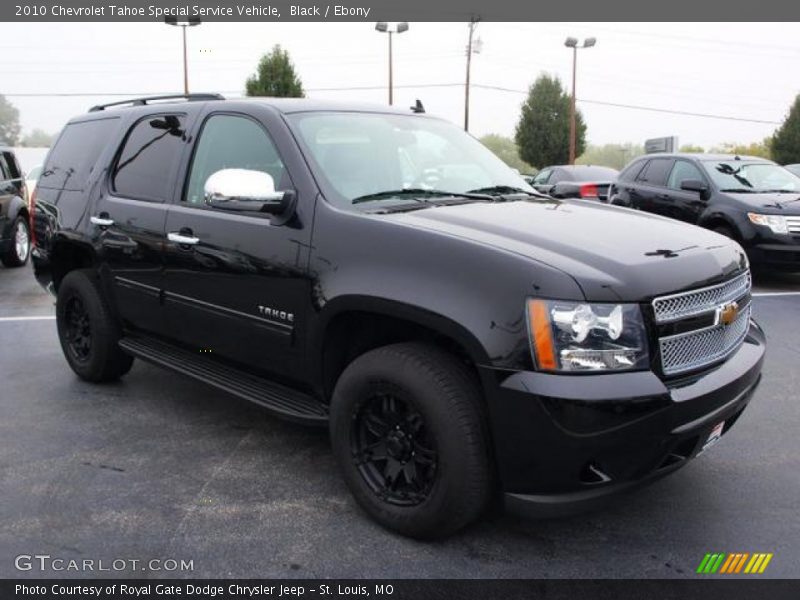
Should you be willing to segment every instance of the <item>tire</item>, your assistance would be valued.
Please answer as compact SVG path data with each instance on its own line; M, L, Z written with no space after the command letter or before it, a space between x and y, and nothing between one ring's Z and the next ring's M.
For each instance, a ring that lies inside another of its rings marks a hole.
M121 335L120 327L113 317L103 296L96 276L92 270L75 270L68 273L60 283L56 303L56 319L59 338L63 352L72 370L82 379L93 382L104 382L113 381L130 371L134 358L124 353L117 345Z
M359 356L345 369L336 385L331 404L330 432L334 454L347 485L357 502L373 519L386 528L414 538L427 539L448 536L475 520L485 509L492 493L492 472L487 445L486 422L478 383L464 364L451 355L437 348L419 343L402 343L376 349Z
M713 231L730 239L736 240L737 238L735 234L732 229L727 226L720 225L713 227Z
M18 216L12 224L11 233L10 247L0 258L4 266L9 267L21 267L27 263L30 253L30 234L29 225L24 216Z

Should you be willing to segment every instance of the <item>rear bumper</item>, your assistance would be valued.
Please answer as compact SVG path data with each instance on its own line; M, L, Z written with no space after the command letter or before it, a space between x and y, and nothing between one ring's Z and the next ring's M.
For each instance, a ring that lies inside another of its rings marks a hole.
M618 494L651 482L685 465L699 453L715 426L724 421L723 435L727 433L745 409L759 383L765 350L765 339L760 329L753 322L744 345L723 364L696 377L674 382L664 382L651 372L585 376L552 375L530 372L516 373L500 381L489 398L496 461L508 510L530 516L553 516L572 513L594 507Z

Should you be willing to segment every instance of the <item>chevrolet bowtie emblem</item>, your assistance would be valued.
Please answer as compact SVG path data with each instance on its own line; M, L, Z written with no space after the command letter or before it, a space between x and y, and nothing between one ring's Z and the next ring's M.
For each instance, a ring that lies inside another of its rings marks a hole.
M718 322L726 326L729 325L735 321L739 313L739 305L735 302L731 302L723 305L718 308Z

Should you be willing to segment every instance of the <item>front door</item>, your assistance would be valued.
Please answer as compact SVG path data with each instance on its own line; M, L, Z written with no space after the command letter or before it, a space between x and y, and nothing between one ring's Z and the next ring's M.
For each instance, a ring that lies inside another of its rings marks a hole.
M267 214L234 212L210 207L205 203L204 186L210 176L223 169L247 169L268 173L280 191L294 189L292 178L265 124L243 114L210 112L201 125L182 192L168 212L166 226L167 235L164 306L169 337L194 351L259 369L269 374L289 375L302 361L301 318L311 293L305 270L310 231L295 220L281 225L275 225Z

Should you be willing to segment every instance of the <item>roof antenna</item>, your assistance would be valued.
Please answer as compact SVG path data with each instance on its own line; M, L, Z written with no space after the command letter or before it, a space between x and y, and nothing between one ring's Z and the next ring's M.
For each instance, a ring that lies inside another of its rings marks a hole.
M411 106L410 109L415 113L424 113L426 112L424 107L422 103L419 99L417 99L414 106Z

